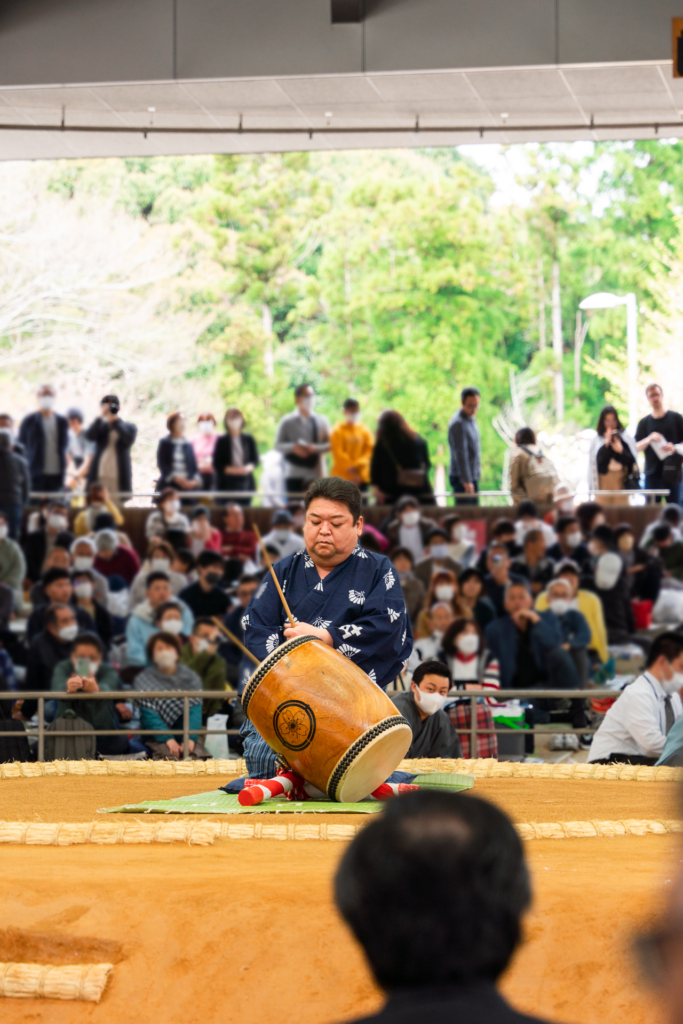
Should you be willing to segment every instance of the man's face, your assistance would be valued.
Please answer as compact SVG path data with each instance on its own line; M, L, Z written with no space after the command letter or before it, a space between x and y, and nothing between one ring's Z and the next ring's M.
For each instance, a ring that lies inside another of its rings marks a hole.
M81 420L76 417L67 419L68 425L71 430L75 433L79 432L82 426Z
M70 561L69 552L64 548L54 547L46 559L43 568L44 571L49 568L56 567L67 570L70 568Z
M75 545L73 551L74 558L93 558L93 553L89 544L88 544L82 542Z
M169 623L176 622L182 623L182 617L179 609L174 608L166 611L163 615L159 623L159 628L162 632L165 629L169 629ZM172 626L169 631L174 632Z
M475 416L478 410L481 401L479 396L468 396L462 404L462 408L467 416Z
M147 588L147 597L152 608L155 608L171 599L172 594L171 590L170 583L164 580L156 580Z
M504 574L509 569L509 556L505 550L497 547L490 550L487 555L487 567L489 572L493 574Z
M40 388L37 393L37 399L40 408L50 408L53 403L56 396L55 389L47 385ZM53 400L48 404L49 399Z
M532 598L530 594L524 586L514 586L510 587L505 597L505 609L510 615L514 615L520 611L531 608L532 604Z
M445 633L454 618L452 611L440 604L432 608L430 615L433 631Z
M88 496L88 501L90 505L100 506L104 506L104 495L102 490L95 489L91 489Z
M54 581L43 589L50 603L55 604L66 604L70 601L73 592L71 581L67 578L62 578Z
M394 566L399 574L404 573L408 573L412 571L412 564L406 556L400 555L395 557L393 561Z
M443 696L447 696L449 691L449 680L445 677L433 674L427 674L421 680L418 687L421 691L428 693L437 693Z
M57 636L62 628L75 625L76 623L76 618L72 610L67 608L68 609L58 609L56 615L56 622L48 626L47 629L52 635Z
M296 405L299 411L305 410L310 411L311 404L310 400L314 398L315 393L312 387L308 386L304 390L301 395L295 398Z
M537 539L527 543L525 547L526 553L531 555L534 558L540 559L545 555L546 549L546 544L544 536L542 535Z
M227 509L224 520L226 529L229 532L240 532L244 526L244 514L239 506L231 506Z
M246 609L252 597L258 586L258 582L246 582L239 585L237 591L237 597L242 607Z
M659 411L663 405L663 393L661 388L657 387L653 387L648 390L647 397L649 403L655 412Z
M335 565L346 559L355 548L363 527L363 519L361 515L355 525L350 511L344 504L320 498L312 501L307 511L303 534L308 554L323 565Z
M197 651L199 647L198 641L203 640L209 643L209 647L207 649L210 654L215 653L219 642L219 634L217 628L206 625L201 625L197 627L197 632L191 635L190 640L193 650Z
M13 422L10 417L0 416L0 429L4 429L8 430L13 433Z

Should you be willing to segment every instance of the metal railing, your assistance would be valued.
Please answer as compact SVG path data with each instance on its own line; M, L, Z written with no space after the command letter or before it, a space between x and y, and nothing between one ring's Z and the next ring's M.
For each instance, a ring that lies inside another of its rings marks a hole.
M236 491L214 490L178 490L179 499L188 498L260 498L303 498L306 492L289 492L284 487L279 491L245 490ZM602 497L622 497L631 498L639 496L649 498L663 497L671 493L669 489L650 488L633 490L614 490L588 489L580 493L581 501ZM481 490L475 493L445 490L431 492L432 497L450 497L474 500L481 498L512 498L511 490ZM64 490L55 492L31 491L29 497L33 499L65 500L84 499L84 493L76 491ZM120 491L110 493L111 499L126 500L142 498L147 499L157 499L161 491Z
M189 760L190 712L190 700L198 698L202 700L233 699L238 695L233 691L100 691L91 693L56 691L0 691L0 701L34 700L38 702L38 728L25 730L27 736L38 737L38 761L44 761L46 731L52 737L74 737L74 731L46 730L44 713L45 701L106 700L117 702L128 702L140 699L183 699L183 729L165 729L166 734L183 736L183 758ZM495 700L516 699L522 701L545 699L565 700L618 698L622 692L603 689L572 690L536 689L519 690L515 689L493 690L489 687L475 690L452 689L448 696L470 704L470 757L478 757L478 735L509 735L516 730L479 728L476 709L478 698L491 698ZM128 729L124 727L116 730L94 730L87 735L102 736L133 736L154 735L154 729ZM238 729L211 730L201 727L202 735L239 735ZM598 730L587 728L572 728L563 731L580 735L591 734ZM525 736L547 733L547 729L525 728L520 733ZM0 738L17 737L17 731L0 731ZM460 735L466 730L456 730Z

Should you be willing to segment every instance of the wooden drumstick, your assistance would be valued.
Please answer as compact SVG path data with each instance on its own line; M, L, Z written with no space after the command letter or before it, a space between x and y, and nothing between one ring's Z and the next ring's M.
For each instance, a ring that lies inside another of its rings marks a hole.
M296 624L293 617L272 565L267 551L262 539L258 526L254 522L253 528L258 540L265 563L270 572L282 602L285 611L289 620L291 628L295 628Z
M261 663L256 656L228 629L223 625L217 617L212 617L212 620L217 627L226 635L228 639L253 661L257 666Z

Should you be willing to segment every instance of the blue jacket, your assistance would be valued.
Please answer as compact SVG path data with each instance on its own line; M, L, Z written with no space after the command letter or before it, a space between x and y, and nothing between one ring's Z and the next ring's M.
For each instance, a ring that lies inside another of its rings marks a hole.
M575 609L569 609L565 614L559 617L560 624L563 638L563 643L569 643L570 646L575 649L587 648L591 639L591 632L586 619L582 613Z
M149 637L158 632L158 627L152 623L152 613L148 601L146 600L135 608L129 617L126 628L127 660L129 665L148 665L146 646ZM194 617L190 609L179 598L172 598L173 603L177 604L181 612L183 627L183 633L187 636L191 634L194 622Z
M492 655L499 663L501 689L510 688L515 675L518 652L518 629L509 615L505 615L492 621L486 628L485 635L488 648ZM565 642L559 618L552 611L539 612L540 620L536 625L530 626L531 632L531 647L534 658L540 670L545 668L544 655Z
M19 441L25 446L25 457L28 463L32 479L44 473L45 445L45 437L42 414L37 411L26 416L21 423L19 431ZM54 413L57 423L57 442L61 474L64 475L66 464L66 454L68 442L68 423L66 418L58 413Z
M174 443L170 434L159 441L157 452L157 463L160 473L158 488L171 485L174 482L170 479L173 473L173 455ZM183 450L187 471L187 479L192 480L198 476L198 469L193 447L189 441L184 441Z

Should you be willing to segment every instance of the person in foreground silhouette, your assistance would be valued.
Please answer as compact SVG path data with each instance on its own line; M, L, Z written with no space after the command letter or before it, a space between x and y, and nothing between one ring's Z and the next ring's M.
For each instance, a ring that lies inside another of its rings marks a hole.
M363 949L376 980L389 997L383 1010L363 1020L380 1024L530 1024L539 1021L513 1010L498 992L496 982L508 964L521 938L521 918L531 902L531 889L521 841L508 817L493 805L475 797L425 790L390 800L382 814L356 836L341 861L335 880L335 903Z

